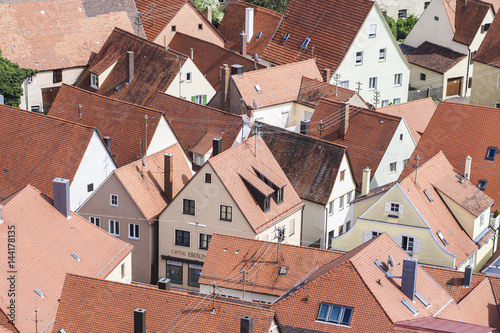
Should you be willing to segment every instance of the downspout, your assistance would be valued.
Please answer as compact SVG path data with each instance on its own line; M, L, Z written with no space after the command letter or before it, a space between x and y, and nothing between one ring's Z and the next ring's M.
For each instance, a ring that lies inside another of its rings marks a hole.
M467 97L467 91L469 87L469 69L471 62L471 54L470 47L468 47L468 58L467 69L466 78L465 87L464 96L462 97Z
M328 249L328 234L327 230L328 214L328 207L325 207L325 216L324 229L325 247L323 248Z
M25 96L26 110L29 110L28 97L28 78L26 78L24 84L25 82L25 91L24 89Z
M177 54L177 59L179 63L179 97L182 98L181 89L182 80L181 67L182 69L180 58Z

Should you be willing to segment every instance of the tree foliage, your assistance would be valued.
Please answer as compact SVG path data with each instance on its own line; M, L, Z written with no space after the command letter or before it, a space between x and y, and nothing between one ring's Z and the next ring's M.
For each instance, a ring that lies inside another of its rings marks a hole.
M0 49L0 95L4 95L5 104L13 106L18 107L20 103L20 99L23 94L23 89L22 85L25 79L30 76L36 74L35 70L25 68L21 68L18 64L14 63L7 59L2 57L2 53Z
M203 13L205 13L205 9L208 7L212 9L212 24L214 24L214 26L218 27L223 16L223 11L218 8L219 4L219 0L194 0L193 2L199 10Z
M249 0L249 2L259 6L267 8L280 13L284 13L285 10L288 4L289 0Z
M419 19L416 16L412 14L408 18L404 19L405 18L400 18L396 21L391 17L385 15L385 18L393 34L398 41L403 41Z

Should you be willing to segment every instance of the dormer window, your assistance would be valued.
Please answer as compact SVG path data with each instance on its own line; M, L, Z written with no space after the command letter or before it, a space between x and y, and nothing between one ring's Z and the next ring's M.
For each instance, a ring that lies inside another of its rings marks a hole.
M263 211L266 212L270 209L270 198L271 197L267 196L264 198L263 205Z
M483 191L484 191L486 186L487 182L486 180L479 180L478 187L478 189L482 190Z
M353 308L344 306L336 305L325 303L321 303L317 319L317 321L327 322L328 323L332 323L349 326L350 324L353 312Z
M497 149L496 147L488 147L487 152L485 159L487 160L494 161L496 155Z
M282 188L278 189L275 193L275 200L277 204L279 204L283 202L283 194L284 188Z
M193 158L195 165L200 166L202 166L203 165L205 161L205 157L202 155L195 153L193 153Z
M310 38L305 38L305 39L302 45L301 44L301 48L307 49L308 45L310 41Z
M90 84L92 88L97 89L99 88L98 77L97 75L91 73L91 80Z

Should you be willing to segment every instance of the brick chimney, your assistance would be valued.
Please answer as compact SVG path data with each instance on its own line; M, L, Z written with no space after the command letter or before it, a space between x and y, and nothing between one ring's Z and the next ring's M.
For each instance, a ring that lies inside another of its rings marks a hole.
M133 51L127 51L127 73L126 84L129 84L132 80L134 76L134 55Z
M221 72L221 87L220 108L225 111L229 110L229 102L230 104L229 95L229 88L230 74L230 70L229 65L225 64L220 68Z
M173 155L168 153L167 152L164 156L164 195L168 203L172 202L173 196Z
M340 122L339 135L343 140L347 133L349 125L349 102L347 101L343 101L342 104L343 105L340 114Z
M211 24L212 21L212 9L210 7L206 7L205 10L205 15L207 19Z
M247 36L244 32L240 34L240 54L244 56L246 55L247 51L246 52L247 45L246 36Z
M469 182L470 180L471 166L471 162L472 158L469 156L467 156L466 159L465 167L464 176Z
M363 171L363 173L361 195L366 195L369 193L370 185L370 177L371 171L367 166Z
M328 83L330 79L330 69L326 68L324 69L323 70L324 82Z

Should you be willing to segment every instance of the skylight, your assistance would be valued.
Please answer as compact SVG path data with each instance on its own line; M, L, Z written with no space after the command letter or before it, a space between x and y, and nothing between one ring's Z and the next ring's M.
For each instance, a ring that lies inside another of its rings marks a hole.
M412 312L415 316L419 314L417 310L405 299L404 298L401 302Z
M344 306L336 305L325 303L321 303L317 319L317 321L321 321L329 323L334 323L342 325L348 325L350 324L353 312L353 308Z
M256 38L259 39L262 35L262 31L258 31L256 35Z
M308 45L310 41L310 38L306 38L301 46L301 48L307 49Z
M430 305L422 295L421 295L417 292L415 292L415 296L426 306L426 308L430 307Z
M261 89L259 85L258 84L254 86L257 92L260 93L261 91Z
M285 42L289 39L290 35L289 33L286 33L283 38L283 42Z
M388 268L382 264L379 260L375 260L374 263L376 265L385 273L387 274L388 270Z
M478 187L478 189L482 190L483 191L484 191L486 186L487 182L486 180L479 180Z
M430 202L433 202L433 198L432 197L426 188L424 191L424 193L427 197Z
M487 152L485 159L487 160L494 161L496 155L497 149L496 147L488 147Z
M440 230L436 232L438 233L437 234L438 236L445 246L448 245L448 241L445 238L442 232Z
M42 298L44 298L44 294L38 289L33 290L36 292L34 293L36 293Z
M81 261L81 260L77 254L73 252L72 254L71 252L71 256L79 262Z

